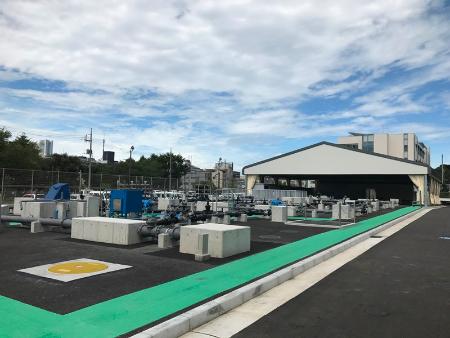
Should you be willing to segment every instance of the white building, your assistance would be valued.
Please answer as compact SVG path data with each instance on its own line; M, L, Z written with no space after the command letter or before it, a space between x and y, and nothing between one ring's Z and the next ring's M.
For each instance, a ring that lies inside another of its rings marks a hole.
M388 133L376 134L369 134L352 133L348 136L339 137L338 144L345 145L353 149L357 149L372 153L370 152L391 156L398 158L424 163L428 165L430 164L430 151L428 147L418 140L417 136L413 133L387 134Z
M39 146L39 151L41 156L44 157L48 157L53 155L53 141L51 140L47 140L40 140L38 144Z
M439 204L440 179L433 176L431 168L427 164L395 156L359 150L359 145L349 148L348 143L342 144L335 144L327 142L323 142L245 166L242 170L246 177L247 194L251 192L256 183L262 183L269 189L302 189L297 182L313 179L316 183L313 194L332 196L336 198L348 197L352 199L365 198L377 198L381 200L399 199L402 204L410 204L416 201L422 204ZM369 137L367 142L372 142Z

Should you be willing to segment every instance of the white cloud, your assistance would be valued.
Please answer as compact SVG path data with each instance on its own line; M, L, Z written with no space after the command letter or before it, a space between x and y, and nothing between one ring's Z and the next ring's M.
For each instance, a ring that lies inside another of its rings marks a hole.
M450 28L448 15L440 10L442 2L419 0L337 1L283 1L279 2L243 1L97 1L29 1L3 0L0 6L0 65L8 70L1 73L0 82L30 77L64 81L73 92L44 92L37 90L0 88L0 124L13 124L19 128L50 133L56 128L45 126L50 120L78 133L92 126L107 136L125 158L130 142L147 151L167 151L170 146L192 154L204 164L225 153L231 161L234 155L242 165L251 156L238 151L242 139L254 144L271 138L294 139L333 137L350 130L383 129L399 119L429 112L428 102L419 100L410 93L426 83L450 78L449 46ZM346 109L329 109L312 116L296 109L297 103L325 97L353 98ZM376 81L394 71L411 72L413 69L421 75L381 89L374 87ZM79 151L80 143L64 142L65 151ZM12 99L31 103L12 107ZM148 90L157 94L142 97ZM19 123L18 111L24 121ZM227 91L223 97L215 94Z

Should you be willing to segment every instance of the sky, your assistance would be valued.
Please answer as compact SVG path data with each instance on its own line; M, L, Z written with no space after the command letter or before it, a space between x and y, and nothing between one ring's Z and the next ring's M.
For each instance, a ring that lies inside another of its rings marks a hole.
M235 162L235 168L321 141L337 142L337 137L352 132L413 132L431 148L433 166L439 165L443 153L446 162L450 164L450 2L410 0L338 1L263 1L239 0L215 1L151 0L41 1L0 0L0 127L5 127L15 134L25 133L34 140L53 139L55 152L83 155L87 147L82 138L93 127L94 157L100 158L104 138L106 150L115 151L118 159L128 158L131 144L135 147L134 157L172 151L191 159L196 166L211 167L220 158Z

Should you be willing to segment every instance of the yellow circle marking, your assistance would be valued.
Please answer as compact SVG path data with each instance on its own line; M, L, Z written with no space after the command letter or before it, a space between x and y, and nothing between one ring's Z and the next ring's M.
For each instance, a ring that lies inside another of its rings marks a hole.
M55 264L48 268L49 272L60 274L75 274L92 273L104 270L109 266L103 263L91 262L79 261L77 262L71 262Z

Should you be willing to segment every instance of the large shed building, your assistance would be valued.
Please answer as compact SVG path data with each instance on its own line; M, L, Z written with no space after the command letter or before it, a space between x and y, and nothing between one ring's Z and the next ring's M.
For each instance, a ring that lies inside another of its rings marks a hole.
M302 189L302 181L315 180L315 187L311 193L332 196L336 198L348 197L353 199L362 198L377 198L381 200L388 200L392 198L398 198L402 204L409 204L416 201L422 204L439 204L440 181L431 174L431 169L428 165L418 162L380 154L350 148L344 145L340 145L327 142L322 142L245 166L242 171L246 178L246 185L247 193L251 192L256 183L263 183L267 188L280 189Z

